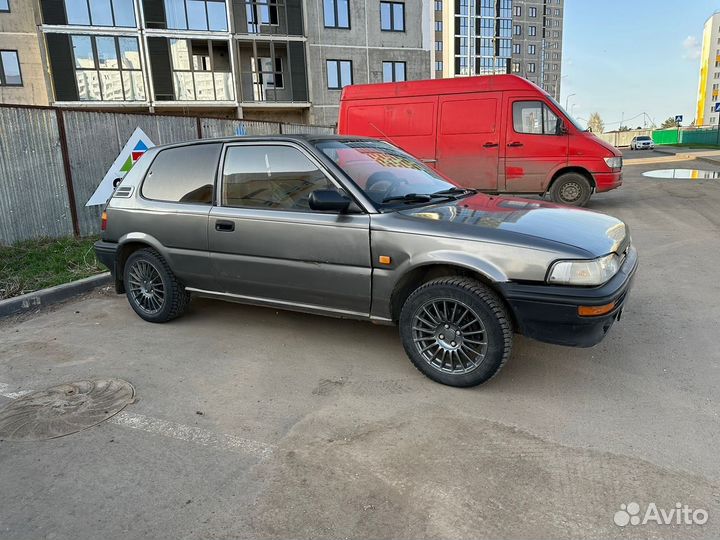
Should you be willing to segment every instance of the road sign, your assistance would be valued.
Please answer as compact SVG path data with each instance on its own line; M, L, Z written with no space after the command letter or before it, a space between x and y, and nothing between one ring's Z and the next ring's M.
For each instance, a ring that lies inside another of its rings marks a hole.
M675 122L677 123L681 123L683 120L683 116L681 115L676 115L675 118Z
M720 102L714 104L714 112L720 112Z

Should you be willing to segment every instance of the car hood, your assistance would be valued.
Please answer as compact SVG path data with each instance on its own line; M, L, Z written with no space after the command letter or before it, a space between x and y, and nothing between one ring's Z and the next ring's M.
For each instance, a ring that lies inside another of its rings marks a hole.
M448 236L458 236L480 240L503 242L512 242L542 249L558 249L562 246L569 247L579 256L597 257L613 252L621 253L630 241L629 232L625 223L618 219L601 213L529 199L491 196L478 194L467 198L399 211L399 215L414 221L414 225L429 233L434 232Z

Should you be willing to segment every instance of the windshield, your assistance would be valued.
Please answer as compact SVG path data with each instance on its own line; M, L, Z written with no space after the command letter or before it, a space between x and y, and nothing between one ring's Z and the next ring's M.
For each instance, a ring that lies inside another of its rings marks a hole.
M558 102L551 96L549 94L545 94L546 98L553 103L554 106L557 107L567 120L570 121L575 128L581 131L586 131L586 128L582 127Z
M651 140L652 139L648 136L640 136L636 138L638 139L636 140L643 141Z
M430 195L442 191L459 188L441 175L410 155L387 143L373 140L345 141L331 140L316 143L316 147L335 163L366 195L370 199L380 207L395 207L399 205L428 203L436 199L413 198L412 195Z

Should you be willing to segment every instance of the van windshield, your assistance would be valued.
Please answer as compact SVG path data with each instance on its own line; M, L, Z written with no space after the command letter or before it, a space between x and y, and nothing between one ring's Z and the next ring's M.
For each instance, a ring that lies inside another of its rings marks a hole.
M475 190L463 190L415 158L395 147L382 141L364 140L350 140L342 141L332 140L319 142L314 145L337 165L365 194L369 198L380 207L395 207L399 205L435 203L438 198L471 194Z
M581 131L586 131L586 128L582 127L577 120L576 120L556 101L553 97L546 93L546 98L551 101L554 106L558 108L568 121L570 121L575 128Z

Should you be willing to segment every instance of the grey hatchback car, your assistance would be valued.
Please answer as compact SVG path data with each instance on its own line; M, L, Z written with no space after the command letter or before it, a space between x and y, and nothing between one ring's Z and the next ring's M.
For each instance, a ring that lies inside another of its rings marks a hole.
M102 240L95 244L96 257L112 271L117 293L125 293L134 312L149 322L167 322L185 312L192 294L251 304L398 325L403 345L413 364L430 379L453 386L474 386L492 378L509 358L514 331L549 343L583 347L597 344L620 315L637 266L637 255L624 222L596 212L526 199L489 196L461 187L392 145L372 139L334 136L273 136L218 139L155 147L146 152L115 190L103 213Z

